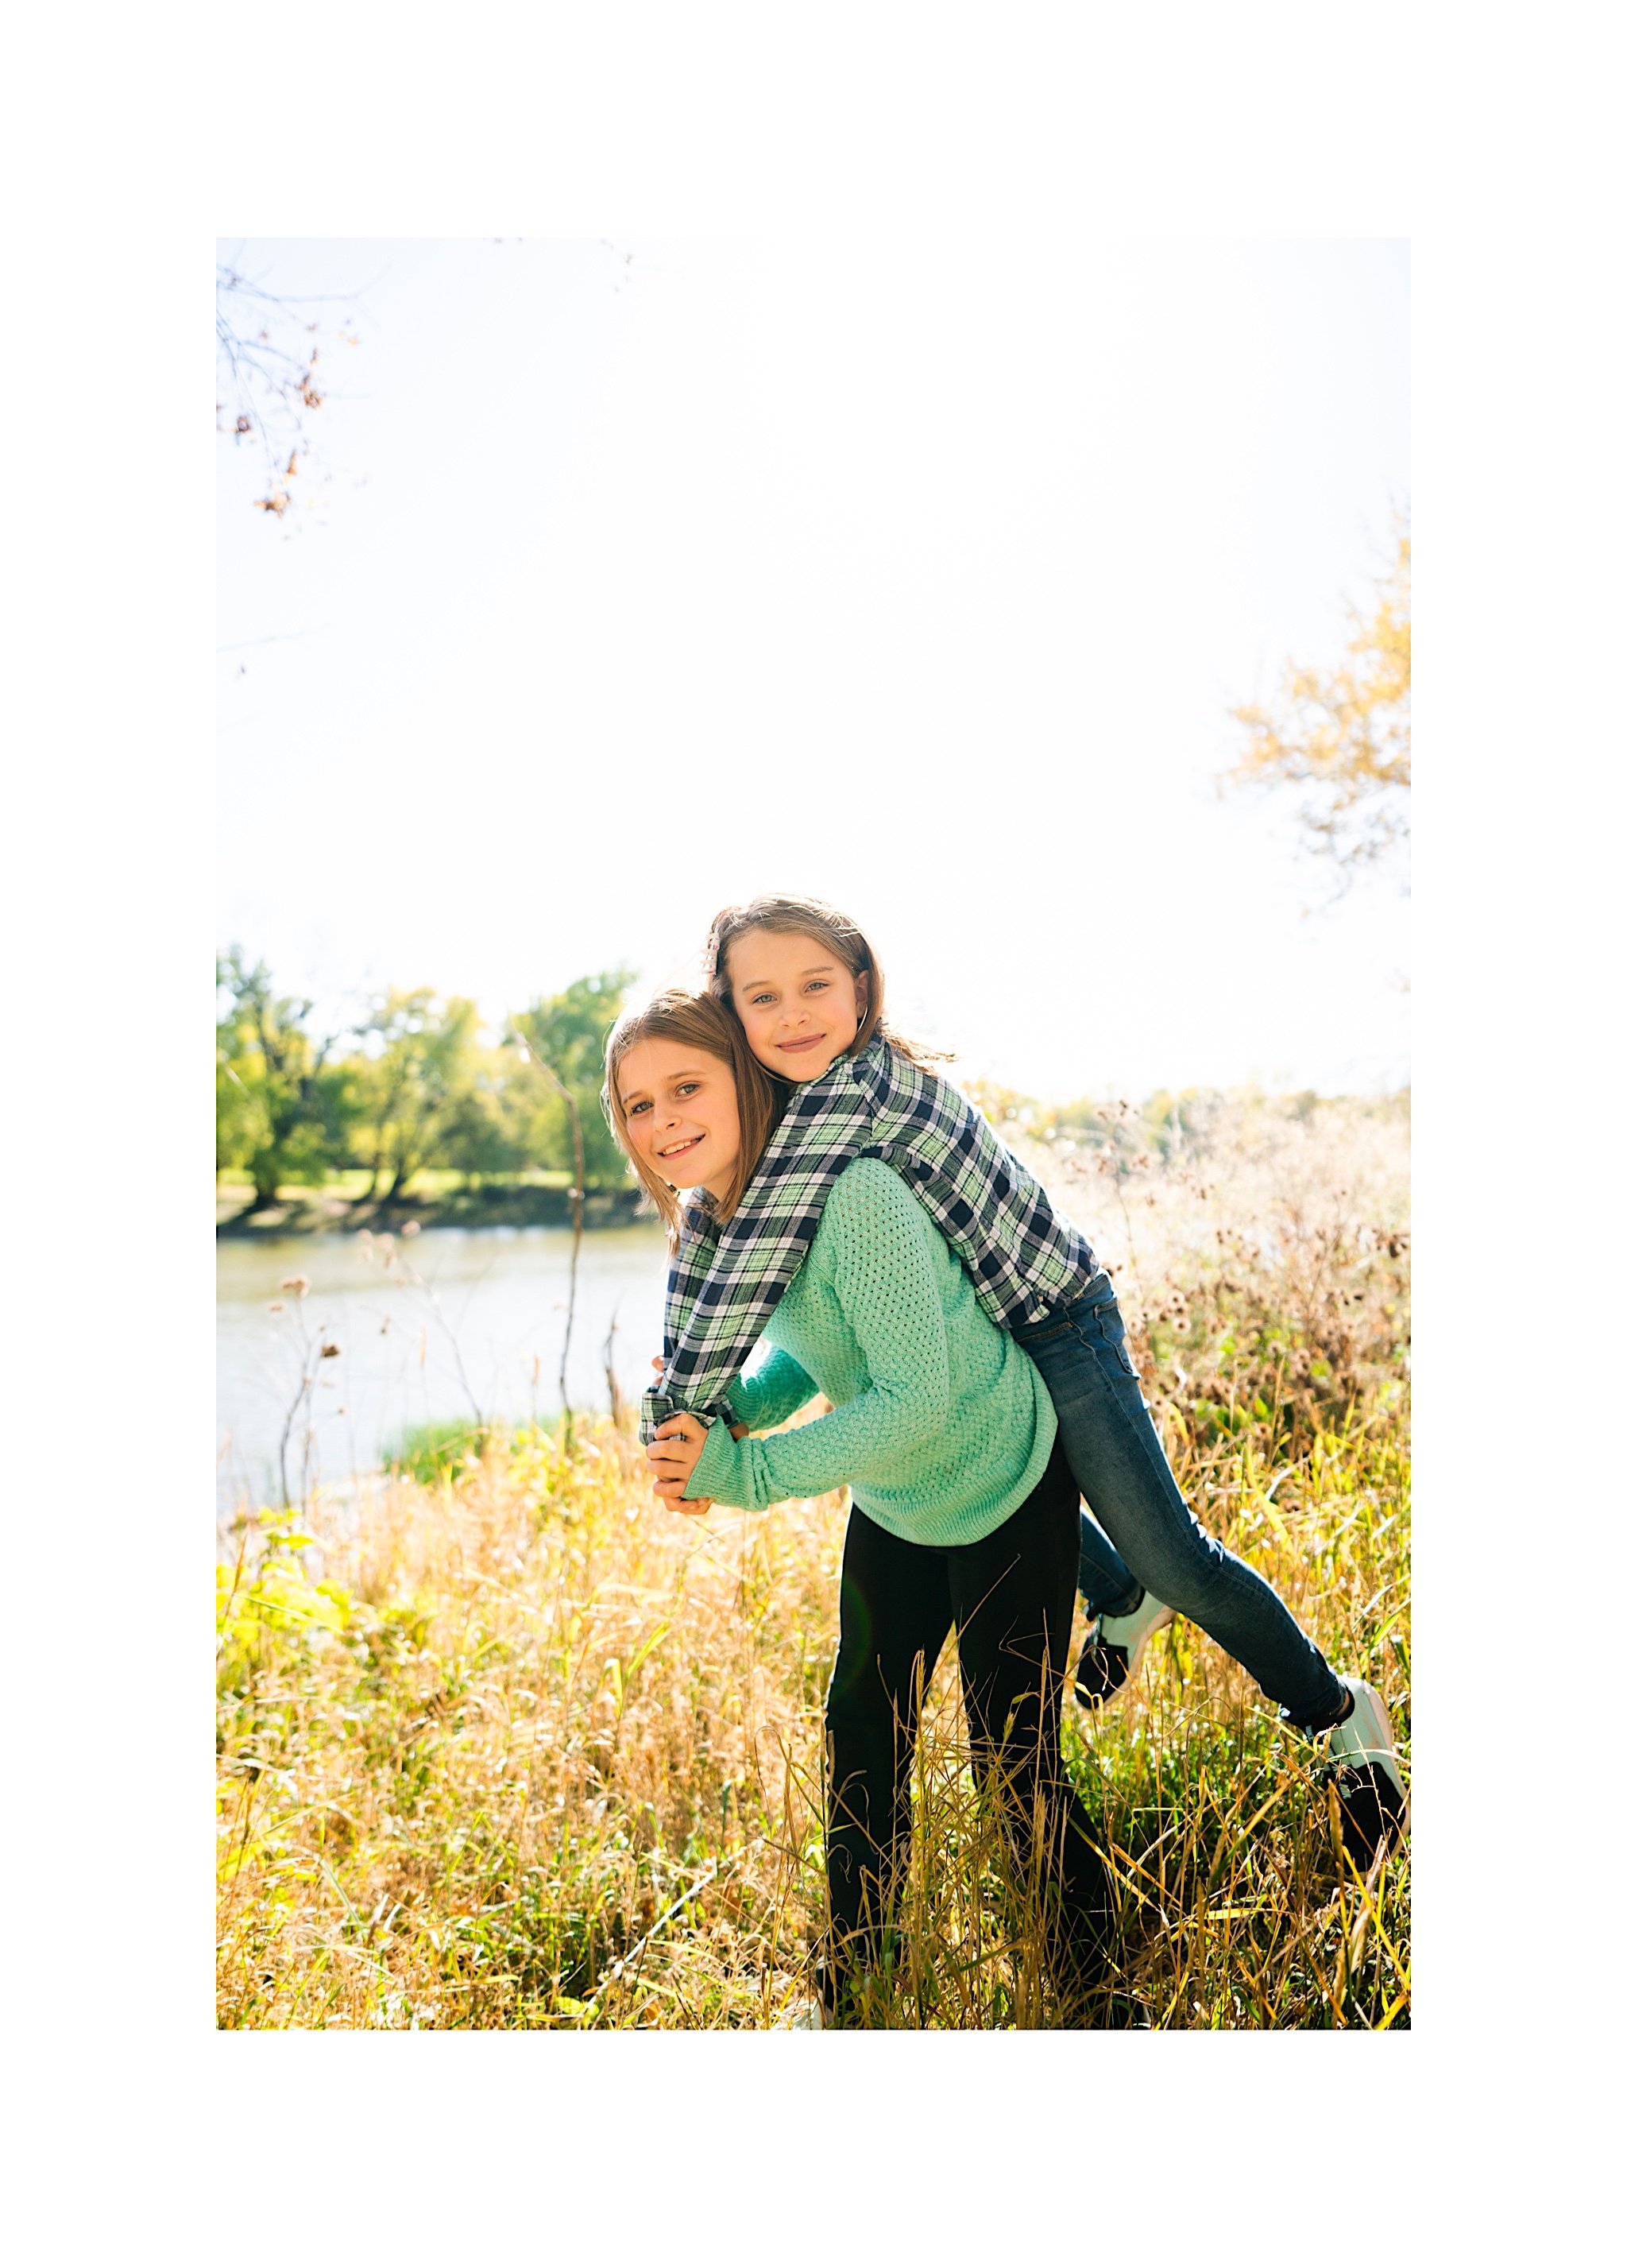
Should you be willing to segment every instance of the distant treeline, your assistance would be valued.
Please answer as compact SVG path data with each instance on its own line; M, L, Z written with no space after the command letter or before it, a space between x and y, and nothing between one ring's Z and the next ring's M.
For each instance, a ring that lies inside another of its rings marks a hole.
M495 1039L483 1029L475 1002L425 988L381 993L357 1023L339 1031L314 1032L311 1001L278 992L268 969L233 947L217 960L217 1171L238 1174L253 1185L246 1214L275 1206L279 1184L320 1185L339 1173L367 1174L357 1204L393 1204L419 1171L451 1172L475 1184L544 1170L576 1181L579 1130L581 1187L589 1191L627 1190L631 1180L599 1108L605 1041L634 974L624 967L586 976L507 1019ZM1044 1105L988 1082L962 1081L996 1126L1034 1142L1096 1151L1127 1166L1179 1150L1197 1163L1228 1099L1216 1090L1161 1091L1136 1106L1119 1099ZM1271 1100L1272 1113L1308 1117L1323 1099L1311 1092ZM1406 1095L1374 1099L1370 1108L1384 1114L1406 1107Z
M234 947L217 959L216 1167L253 1182L249 1212L275 1206L280 1184L320 1185L335 1173L366 1173L361 1202L392 1203L421 1168L454 1172L473 1181L549 1168L577 1175L576 1128L581 1131L581 1186L589 1190L625 1188L629 1178L599 1108L605 1042L634 973L623 968L585 977L507 1020L494 1043L473 1001L422 988L380 994L356 1025L323 1034L312 1028L313 1003L279 992L268 968Z

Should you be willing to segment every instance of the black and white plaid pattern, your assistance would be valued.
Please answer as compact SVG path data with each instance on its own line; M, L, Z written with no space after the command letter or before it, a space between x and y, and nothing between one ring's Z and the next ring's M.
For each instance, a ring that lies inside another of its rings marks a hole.
M982 1114L952 1086L876 1039L857 1058L846 1058L797 1088L736 1214L720 1228L693 1207L667 1285L663 1388L641 1399L641 1434L647 1442L665 1418L681 1410L735 1422L726 1395L812 1243L831 1189L842 1170L861 1156L888 1162L919 1198L964 1266L984 1311L1003 1329L1041 1320L1052 1306L1076 1299L1098 1270L1085 1238L1058 1215L1035 1177L1000 1143Z

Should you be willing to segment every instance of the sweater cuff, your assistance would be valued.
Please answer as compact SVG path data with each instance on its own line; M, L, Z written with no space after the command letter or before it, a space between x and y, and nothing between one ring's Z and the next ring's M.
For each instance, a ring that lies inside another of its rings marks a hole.
M690 1498L707 1497L731 1508L751 1508L745 1501L751 1491L746 1484L748 1459L743 1454L746 1442L735 1440L725 1425L714 1425L687 1485Z

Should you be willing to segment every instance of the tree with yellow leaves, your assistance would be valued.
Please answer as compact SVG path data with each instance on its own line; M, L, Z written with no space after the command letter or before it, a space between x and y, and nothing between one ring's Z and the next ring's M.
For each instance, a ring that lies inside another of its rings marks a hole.
M1379 580L1371 614L1351 607L1352 632L1341 659L1328 668L1287 663L1274 703L1238 704L1229 711L1247 735L1241 761L1222 777L1222 787L1294 787L1301 790L1298 816L1308 846L1345 870L1345 880L1403 845L1409 831L1411 633L1410 535L1403 521L1396 527L1395 557Z

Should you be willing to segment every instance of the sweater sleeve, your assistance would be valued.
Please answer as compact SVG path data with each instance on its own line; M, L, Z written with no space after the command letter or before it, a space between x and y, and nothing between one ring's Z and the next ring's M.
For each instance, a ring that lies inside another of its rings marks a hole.
M781 1424L819 1392L813 1379L782 1349L773 1349L767 1363L736 1381L730 1397L737 1420L745 1424L750 1431L759 1431Z
M805 1427L766 1440L732 1440L724 1426L713 1425L691 1485L693 1494L744 1509L760 1509L788 1498L817 1496L847 1483L861 1491L867 1475L885 1475L942 1430L952 1402L948 1342L932 1248L933 1228L920 1207L889 1167L861 1160L842 1174L825 1210L824 1248L810 1256L822 1269L862 1356L868 1383L858 1395Z

